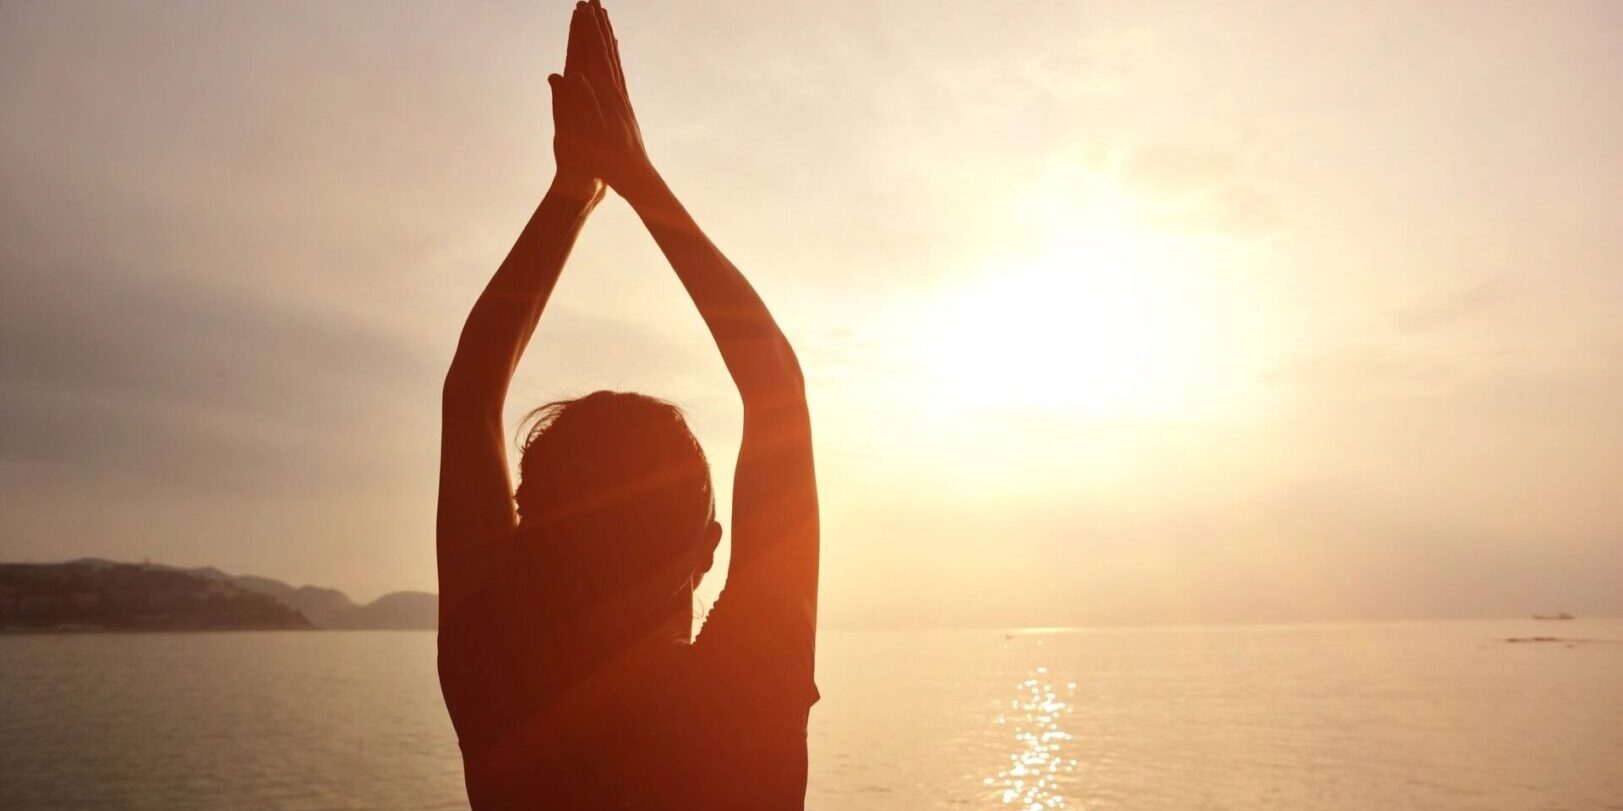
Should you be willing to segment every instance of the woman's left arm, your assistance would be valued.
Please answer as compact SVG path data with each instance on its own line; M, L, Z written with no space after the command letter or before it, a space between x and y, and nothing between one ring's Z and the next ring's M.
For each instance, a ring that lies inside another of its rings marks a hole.
M596 113L582 106L591 102L560 75L549 76L553 99L557 172L554 181L507 256L475 304L465 324L444 385L442 401L442 438L436 535L442 618L480 585L485 573L481 562L490 541L508 536L517 525L501 416L509 384L584 222L605 193L585 155ZM583 12L578 8L571 29L565 76L573 76L583 69Z
M485 542L508 534L517 526L501 415L510 381L584 222L601 195L601 191L553 183L510 252L474 306L466 322L444 384L442 396L442 436L436 536L442 606L450 607L478 583L480 553Z

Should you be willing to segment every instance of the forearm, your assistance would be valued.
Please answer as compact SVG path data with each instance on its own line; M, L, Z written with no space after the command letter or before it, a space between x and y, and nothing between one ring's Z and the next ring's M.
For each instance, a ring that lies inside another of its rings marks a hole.
M782 403L786 395L792 400L800 396L802 385L799 365L790 346L763 301L737 268L715 247L659 175L651 171L635 185L621 190L668 260L702 316L748 409Z
M500 408L507 386L586 219L598 201L596 195L575 185L554 184L543 198L507 256L475 304L465 324L446 381L445 399L470 407Z

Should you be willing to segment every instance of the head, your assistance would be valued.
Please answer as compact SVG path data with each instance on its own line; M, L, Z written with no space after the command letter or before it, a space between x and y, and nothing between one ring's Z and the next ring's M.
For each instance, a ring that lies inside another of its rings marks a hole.
M678 408L666 402L636 393L599 391L577 399L550 403L530 413L523 439L517 500L521 537L544 562L537 572L546 582L537 586L557 595L563 609L606 634L618 636L654 633L668 626L685 639L691 632L692 593L711 565L720 534L707 459Z

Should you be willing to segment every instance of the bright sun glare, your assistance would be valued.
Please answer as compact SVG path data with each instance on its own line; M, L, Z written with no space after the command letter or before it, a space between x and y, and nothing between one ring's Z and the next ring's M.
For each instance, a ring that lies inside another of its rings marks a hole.
M931 306L921 338L936 390L963 409L1036 409L1097 417L1202 418L1225 406L1236 368L1243 362L1239 337L1221 282L1222 249L1206 236L1156 226L1137 201L1113 192L1081 202L1043 194L1031 219L1043 236L1035 250L989 262L977 276L948 290Z

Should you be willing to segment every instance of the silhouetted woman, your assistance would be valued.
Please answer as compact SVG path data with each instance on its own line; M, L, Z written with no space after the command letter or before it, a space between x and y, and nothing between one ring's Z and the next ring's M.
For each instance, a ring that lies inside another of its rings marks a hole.
M575 7L564 74L551 76L557 172L550 189L471 312L445 382L437 534L441 597L439 664L442 688L462 749L468 794L475 809L802 809L806 779L806 722L815 694L813 666L819 531L809 417L801 373L790 346L750 284L704 235L649 162L628 98L617 47L606 13L595 2ZM677 408L641 394L600 392L535 411L523 447L516 495L510 484L501 413L510 380L584 221L605 193L605 184L628 200L664 253L712 334L743 402L744 426L734 490L732 556L725 589L696 642L691 638L692 596L720 539L706 459Z

